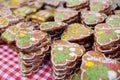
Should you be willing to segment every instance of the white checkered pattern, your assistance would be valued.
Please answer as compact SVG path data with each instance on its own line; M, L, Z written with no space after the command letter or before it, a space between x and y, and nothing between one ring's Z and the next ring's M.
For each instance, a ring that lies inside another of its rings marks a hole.
M10 48L8 45L0 45L0 80L53 80L52 77L51 73L50 64L49 62L45 65L43 67L40 71L33 75L28 77L23 77L20 75L20 71L18 58L18 54L11 49Z

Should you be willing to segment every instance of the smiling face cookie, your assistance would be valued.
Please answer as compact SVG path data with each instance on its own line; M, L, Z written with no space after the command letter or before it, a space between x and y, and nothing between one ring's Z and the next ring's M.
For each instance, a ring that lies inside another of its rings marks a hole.
M66 29L62 35L61 39L62 38L64 40L73 41L74 40L78 40L91 36L93 32L92 29L85 27L85 26L78 23L74 23L74 24L69 25L67 29Z
M115 28L109 25L102 24L98 24L95 28L95 34L94 32L96 42L100 45L102 46L110 44L120 40L120 28L118 27L119 28Z
M82 70L81 77L82 80L101 80L99 79L104 80L102 79L107 80L117 80L119 78L120 74L120 63L115 60L110 59L105 57L102 53L94 52L95 51L91 51L87 52L82 58L82 62L81 69Z

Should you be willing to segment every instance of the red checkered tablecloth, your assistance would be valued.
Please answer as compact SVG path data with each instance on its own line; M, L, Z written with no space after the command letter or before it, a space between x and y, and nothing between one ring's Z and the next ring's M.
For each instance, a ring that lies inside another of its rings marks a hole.
M45 64L41 70L35 74L31 76L27 77L23 77L20 75L20 71L18 58L18 54L11 49L10 48L8 45L0 45L0 80L52 80L52 78L50 65L49 61L46 65Z

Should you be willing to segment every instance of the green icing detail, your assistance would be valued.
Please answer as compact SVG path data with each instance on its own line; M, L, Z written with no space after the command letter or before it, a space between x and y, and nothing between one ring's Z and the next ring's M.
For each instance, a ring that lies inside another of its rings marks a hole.
M23 66L23 69L26 70L27 69L26 66Z
M27 54L24 54L25 59L27 56Z
M68 4L71 5L76 5L80 3L80 0L67 0Z
M22 48L25 43L29 43L30 42L30 38L32 38L32 34L29 34L23 37L19 37L19 43Z
M10 33L11 32L5 31L1 36L1 37L6 39L8 43L14 41L15 35Z
M104 32L103 34L99 34L98 38L101 40L99 40L101 44L105 44L107 39L107 41L111 39L113 39L111 38L117 36L117 33L115 31L111 31L111 33L107 34L109 33Z
M63 51L59 50L56 48L54 52L55 62L55 64L58 64L65 61L66 63L66 60L72 58L70 57L73 57L68 54L72 52L67 48L63 48L65 49Z
M91 7L93 11L97 11L102 9L103 8L102 3L95 3L97 4L92 4Z
M60 12L56 12L55 15L55 16L57 20L61 20L65 15L65 12L61 12L60 14Z
M85 72L87 76L86 76L85 80L99 80L100 78L104 78L105 79L106 78L107 80L108 76L108 70L109 70L107 66L105 66L102 64L97 64L99 65L95 65L87 69Z
M87 19L86 19L88 23L92 23L96 21L97 18L95 14L93 14L89 16L88 15Z
M120 24L120 18L115 18L112 20L108 20L107 22L108 24L112 24L117 25L115 24Z
M46 28L50 27L56 23L54 22L46 22L40 25L44 27L42 28Z
M81 80L81 72L79 70L78 72L74 74L71 80Z

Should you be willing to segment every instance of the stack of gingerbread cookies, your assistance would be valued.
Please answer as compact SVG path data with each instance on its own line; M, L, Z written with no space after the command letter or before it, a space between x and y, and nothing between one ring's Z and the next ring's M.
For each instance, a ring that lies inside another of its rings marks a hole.
M12 49L18 53L20 65L20 68L22 76L29 76L39 71L43 66L46 62L50 62L53 79L51 80L120 80L120 5L119 0L62 0L0 0L0 43L4 43L9 44Z
M58 40L56 41L52 44L51 55L51 64L53 76L55 80L60 79L58 80L64 79L70 76L74 71L76 67L76 66L79 62L81 57L84 53L85 51L84 47L79 45L75 43L71 43L67 41L62 40Z

